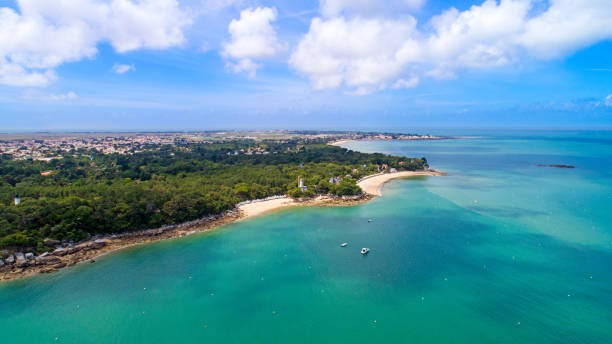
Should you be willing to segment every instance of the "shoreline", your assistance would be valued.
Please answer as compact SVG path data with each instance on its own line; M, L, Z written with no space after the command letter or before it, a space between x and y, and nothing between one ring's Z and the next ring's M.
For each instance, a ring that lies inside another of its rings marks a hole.
M447 136L449 137L443 136L422 136L416 137L417 136L409 138L399 138L393 139L375 138L353 139L348 138L346 139L342 139L326 143L329 145L336 146L341 146L344 144L352 142L371 141L418 141L439 140L443 140L460 139L465 137Z
M421 176L440 176L446 174L436 171L402 171L394 173L384 173L367 176L356 182L365 193L358 196L341 196L321 195L307 199L296 199L286 196L279 196L261 200L254 200L240 203L233 209L220 214L189 222L157 228L117 234L94 237L84 242L54 249L31 260L16 262L12 265L0 266L0 282L6 282L32 276L41 273L51 273L56 272L63 268L87 262L94 263L95 259L113 252L130 247L165 240L183 237L198 233L203 233L211 231L232 223L257 217L271 212L293 207L310 206L350 206L364 203L375 197L382 195L380 190L385 183L394 179Z
M382 188L384 184L391 180L396 179L409 178L413 177L426 176L446 176L445 173L434 170L430 170L428 171L401 171L393 173L380 173L372 175L367 176L357 181L357 185L359 185L363 191L365 193L371 196L382 196Z
M235 209L216 215L197 220L175 225L169 225L158 228L94 237L86 241L54 249L50 247L50 251L31 260L17 261L12 265L0 266L0 283L24 278L43 273L52 273L64 268L87 262L95 263L95 259L119 250L134 246L165 240L179 238L198 233L205 233L239 221L250 219L271 212L285 208L303 206L349 206L366 202L372 198L368 195L364 194L357 196L338 197L334 196L319 196L309 199L300 199L296 200L286 196L260 200L255 200L238 205Z

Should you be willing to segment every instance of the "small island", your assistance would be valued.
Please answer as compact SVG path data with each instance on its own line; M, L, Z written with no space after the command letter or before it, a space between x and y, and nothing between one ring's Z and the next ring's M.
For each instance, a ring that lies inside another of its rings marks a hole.
M539 167L548 167L557 168L568 169L572 169L576 167L572 165L560 164L551 164L547 165L541 164L536 165Z
M208 132L197 134L150 134L92 135L33 138L13 138L2 142L2 158L0 168L0 280L9 280L41 272L50 272L85 261L93 262L94 257L128 246L177 237L212 229L234 221L256 216L275 209L305 205L350 205L364 202L379 194L380 185L390 179L414 176L441 174L430 169L426 159L362 153L331 145L347 134L279 132L219 133Z

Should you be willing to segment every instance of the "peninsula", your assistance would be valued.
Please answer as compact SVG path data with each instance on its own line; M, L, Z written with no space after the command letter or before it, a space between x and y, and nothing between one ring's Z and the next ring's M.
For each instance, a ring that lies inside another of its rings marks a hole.
M428 168L427 159L361 153L330 145L339 137L320 133L295 134L279 137L278 133L249 137L220 137L209 134L206 139L175 137L170 144L166 136L156 144L140 137L134 147L127 146L111 151L88 147L48 150L54 157L47 159L25 158L4 152L0 168L0 280L8 280L43 272L50 272L85 261L92 261L95 257L128 246L183 236L213 229L231 222L256 216L276 209L305 205L350 205L364 202L378 195L381 184L393 178L441 174ZM35 139L37 144L45 145L45 139ZM112 138L105 137L103 142L114 142ZM130 142L123 135L120 140Z

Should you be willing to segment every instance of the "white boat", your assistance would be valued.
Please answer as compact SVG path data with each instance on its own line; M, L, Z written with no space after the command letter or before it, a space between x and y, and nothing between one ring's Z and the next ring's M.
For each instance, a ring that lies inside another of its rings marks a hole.
M372 219L368 219L368 222L372 222L373 220Z
M345 242L346 243L343 243L339 246L344 247L345 247L349 244Z
M368 248L362 248L361 253L363 255L365 255L369 253L370 249Z

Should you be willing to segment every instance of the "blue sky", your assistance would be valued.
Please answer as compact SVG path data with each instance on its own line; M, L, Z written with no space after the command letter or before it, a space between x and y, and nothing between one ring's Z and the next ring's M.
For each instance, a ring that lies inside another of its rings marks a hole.
M285 1L213 0L94 0L49 2L41 0L0 1L0 131L63 130L165 130L314 128L319 129L406 129L422 127L611 127L612 119L612 10L607 1L532 0L466 1L391 0L387 2L359 0Z

